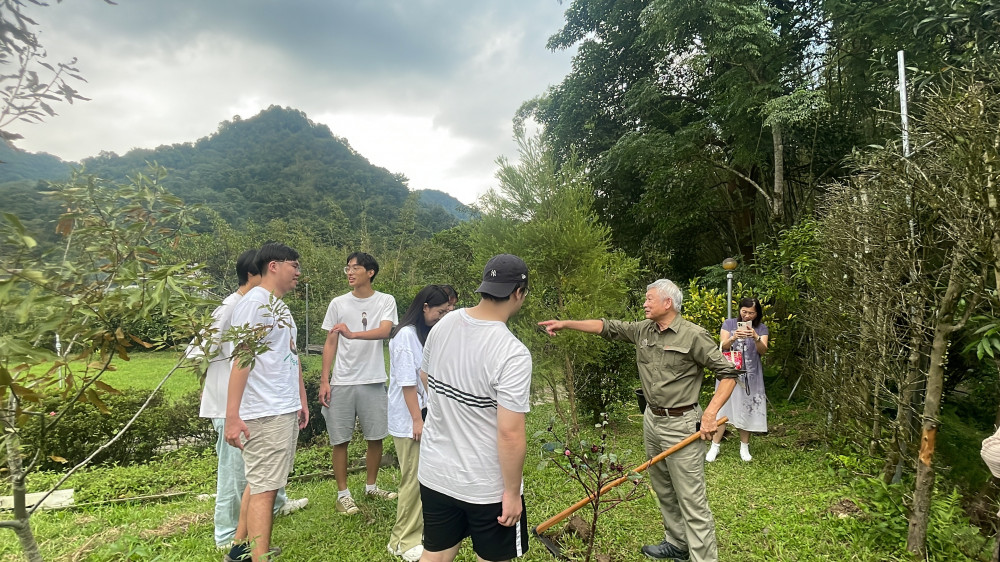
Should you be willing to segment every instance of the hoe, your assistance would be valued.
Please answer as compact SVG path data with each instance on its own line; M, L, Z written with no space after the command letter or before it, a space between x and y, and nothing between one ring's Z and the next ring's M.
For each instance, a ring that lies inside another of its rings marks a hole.
M565 559L562 555L560 546L550 538L542 534L547 530L568 517L586 505L590 503L597 497L606 493L629 479L627 475L605 484L596 494L586 497L554 516L533 528L533 533L536 537L548 550L554 556L558 559ZM688 437L635 468L630 472L640 473L674 453L699 439L701 431L697 431ZM716 421L722 426L729 420L724 416Z

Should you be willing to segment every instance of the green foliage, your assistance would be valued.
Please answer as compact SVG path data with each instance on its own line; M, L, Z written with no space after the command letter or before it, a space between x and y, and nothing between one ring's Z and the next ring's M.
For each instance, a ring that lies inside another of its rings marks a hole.
M821 436L823 413L778 402L770 412L771 434L754 442L754 463L743 463L727 440L718 461L706 466L707 491L715 519L720 560L796 562L805 558L829 560L912 560L895 541L880 541L874 526L882 509L891 514L897 507L872 504L852 488L851 483L861 479L852 472L841 478L826 459ZM120 551L146 545L150 557L160 556L163 560L209 562L221 558L212 541L211 501L199 500L195 495L214 492L215 454L178 450L145 464L126 467L101 466L81 470L67 482L86 502L167 492L190 492L185 496L162 502L144 501L38 513L31 519L46 559L120 560ZM347 478L362 511L362 517L325 517L335 509L336 483L332 478L290 481L288 495L311 499L304 512L274 520L274 542L283 546L283 555L295 560L384 560L386 534L396 519L395 503L365 500L360 494L365 477L362 471ZM659 511L653 494L645 493L632 504L603 514L595 551L617 560L638 560L640 547L663 537ZM535 525L584 497L579 486L551 465L538 469L541 453L536 449L526 462L524 479L529 521ZM630 469L644 461L641 425L622 416L609 417L608 436L622 464ZM303 473L329 469L329 445L297 451L296 470ZM529 436L546 429L554 413L551 404L534 405L527 419ZM983 560L988 551L972 559L945 545L931 548L929 560ZM16 538L11 534L0 534L0 558L13 559L19 554ZM29 479L30 492L46 489L59 475L40 471ZM548 562L553 557L535 540L523 560L527 562ZM395 490L400 473L393 467L380 471L379 484ZM943 527L937 537L944 539L952 532L961 542L974 527ZM558 543L582 555L583 542L563 532ZM467 540L456 560L476 559ZM591 426L582 437L593 445L597 440ZM859 507L846 513L837 509L842 505ZM363 455L361 443L351 459ZM317 537L325 537L318 552Z
M594 363L588 363L579 367L578 372L577 403L581 414L587 416L589 420L595 423L599 422L601 413L618 413L635 411L635 389L640 388L639 378L634 347L626 345L611 345L604 350Z
M706 288L700 285L696 278L689 285L684 297L682 311L684 318L700 326L713 335L719 331L726 317L727 310L725 293L715 288ZM735 296L740 293L734 291L734 299L738 300ZM733 314L738 311L734 307ZM738 286L737 290L743 288Z
M592 191L581 171L566 165L557 173L551 151L538 139L527 139L521 136L519 142L520 160L516 165L500 158L500 187L483 197L484 216L474 226L472 235L475 269L497 253L515 253L527 262L532 293L513 324L521 340L532 350L536 371L556 395L556 384L564 384L569 400L568 413L573 427L577 426L576 392L581 382L578 373L583 366L590 365L595 369L603 368L599 360L610 344L591 335L567 332L551 339L536 328L538 321L554 318L567 319L622 317L627 309L629 284L636 278L638 262L611 248L609 229L600 222L592 211ZM589 384L599 384L602 377L590 377Z
M15 182L24 182L34 186L40 180L64 181L70 178L71 171L70 165L57 157L46 153L29 153L5 144L0 144L0 183Z
M147 462L122 466L107 464L89 467L75 473L63 486L74 490L74 501L79 504L182 491L197 493L215 493L215 474L218 462L214 451L184 447L150 458ZM62 477L62 473L54 471L37 471L28 480L29 492L46 491ZM0 493L9 494L10 488L8 483L0 487Z
M12 400L14 420L21 426L44 397L56 395L71 401L81 399L103 407L96 389L108 390L99 380L115 353L126 360L131 347L162 347L177 337L189 337L204 321L204 301L195 295L201 286L196 271L186 266L160 263L158 248L175 241L193 223L192 213L161 187L162 169L154 169L152 175L139 174L131 184L112 186L101 183L93 177L76 177L72 183L57 187L56 193L68 210L60 219L58 230L66 237L66 247L46 255L38 254L36 244L14 215L5 215L3 235L11 252L0 257L0 310L3 316L14 320L0 337L0 396ZM61 335L63 343L62 356L49 347L51 334ZM155 333L137 333L144 324L155 321L164 326ZM81 371L70 359L83 360Z
M90 403L79 403L65 413L57 424L41 433L46 416L36 416L22 431L21 438L26 443L25 452L30 455L37 449L53 455L39 464L42 469L55 470L75 465L83 460L117 433L151 395L148 389L128 389L118 394L112 394L102 399L106 412ZM161 393L154 394L146 410L120 439L92 460L96 464L128 465L146 463L166 446L175 446L179 443L208 445L213 442L214 432L207 420L198 417L201 392L193 392L174 402L167 402ZM53 417L63 405L63 400L57 396L46 400L39 409L49 412L48 417Z
M171 174L166 184L171 192L187 201L208 205L226 222L240 229L253 224L263 225L275 219L288 221L290 225L308 231L324 245L355 245L360 231L388 232L410 193L403 177L372 165L343 139L335 136L327 126L312 122L303 112L272 105L250 119L233 118L220 124L216 132L195 142L162 146L155 149L135 149L121 156L105 153L81 162L87 171L113 179L124 178L153 161L170 170ZM446 204L457 210L462 204L441 193L432 204L419 206L417 221L434 231L452 226L458 221L441 207Z
M592 442L569 435L562 437L554 429L552 420L547 430L535 432L534 437L541 444L542 456L538 468L555 467L564 473L568 479L576 482L582 490L583 495L590 498L590 512L584 516L589 517L590 533L587 539L583 560L590 561L601 524L602 515L626 502L638 499L644 491L642 485L644 478L642 474L629 471L608 439L608 413L602 413L597 416L594 432L586 432L595 436ZM605 487L623 478L627 479L617 486L606 491ZM620 453L624 458L631 452Z
M837 531L841 540L848 540L860 548L881 552L893 552L902 557L906 551L908 509L906 500L907 484L886 484L881 478L856 478L852 481L853 501L845 505L850 509L857 509L860 513L843 519L845 524ZM931 504L928 529L928 550L936 560L988 560L988 540L971 525L961 506L961 495L957 490L936 493Z

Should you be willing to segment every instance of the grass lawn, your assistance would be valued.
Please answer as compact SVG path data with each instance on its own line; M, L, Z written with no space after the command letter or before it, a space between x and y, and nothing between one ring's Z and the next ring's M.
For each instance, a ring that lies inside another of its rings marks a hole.
M830 461L822 443L818 416L803 405L777 405L770 414L771 434L751 439L752 463L744 463L739 459L737 439L725 441L718 461L706 466L710 504L715 516L720 560L760 561L845 560L908 560L898 541L879 540L878 519ZM37 514L31 521L46 560L67 561L155 560L164 561L219 561L222 557L212 542L212 500L199 500L196 495L214 492L214 454L181 450L146 466L94 468L69 481L81 502L169 491L191 492L187 496L169 501L108 505ZM358 561L395 560L384 549L395 515L395 502L377 502L360 498L365 476L359 472L349 479L362 513L350 518L335 512L336 487L332 478L290 482L289 497L308 497L311 501L305 510L276 520L273 541L284 549L279 561ZM597 549L617 561L643 560L639 547L662 539L662 527L655 499L648 488L638 500L624 504L602 516ZM525 494L531 528L582 498L583 492L554 468L538 468L541 446L531 439L534 432L546 428L554 411L545 404L529 413L529 451L525 469ZM637 414L613 417L614 448L630 467L641 463L641 429ZM329 469L329 447L314 447L298 451L296 474ZM0 560L20 560L19 548L12 532L0 533ZM555 560L538 541L532 540L525 561ZM398 484L399 471L392 468L381 471L379 485L394 490ZM155 359L137 355L132 365L143 365L151 373L162 369ZM37 489L52 481L55 475L38 474L29 481L29 488ZM351 448L352 459L363 455L363 442L357 437ZM139 376L116 374L122 379L110 384L138 384ZM476 559L467 543L457 559L468 562ZM987 556L989 546L982 539L979 554ZM178 385L187 384L188 373L180 373ZM858 529L877 529L861 536ZM962 559L932 555L930 559ZM187 389L170 390L183 394Z

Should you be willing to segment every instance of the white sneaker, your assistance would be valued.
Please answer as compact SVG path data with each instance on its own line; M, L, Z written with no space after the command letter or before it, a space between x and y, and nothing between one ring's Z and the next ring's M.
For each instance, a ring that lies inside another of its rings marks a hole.
M706 455L705 460L710 463L715 461L719 453L720 447L718 444L713 443L710 448Z
M740 454L741 458L744 462L749 462L753 459L746 444L741 444Z
M278 513L280 515L288 515L306 507L309 501L307 497L294 500L287 500Z
M422 556L423 550L422 545L417 545L406 551L401 554L400 555L402 559L408 562L418 562Z

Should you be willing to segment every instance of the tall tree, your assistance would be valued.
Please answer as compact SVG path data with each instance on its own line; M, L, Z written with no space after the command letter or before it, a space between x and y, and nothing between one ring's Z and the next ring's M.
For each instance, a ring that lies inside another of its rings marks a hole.
M537 321L552 318L622 317L626 314L628 284L637 274L638 262L611 248L609 228L600 222L592 210L592 189L581 170L575 167L572 158L558 171L552 153L539 138L525 138L522 133L518 135L519 161L515 163L499 158L499 187L482 198L483 216L473 232L476 263L480 264L496 253L516 253L528 264L531 296L515 323L519 335L532 351L538 366L537 372L550 388L559 414L575 434L579 427L577 393L584 385L600 385L599 380L584 379L585 366L597 363L609 344L567 334L550 339L536 329ZM563 408L559 398L565 393L569 403Z
M105 411L102 395L115 390L100 380L116 356L127 361L131 348L158 346L164 341L144 341L134 330L138 320L165 318L172 331L165 338L188 338L208 324L207 303L198 296L205 285L196 270L182 264L160 262L160 250L190 230L194 213L163 189L161 168L148 175L140 174L129 184L107 185L91 177L79 177L55 190L65 212L57 226L65 245L42 255L15 215L5 213L0 228L3 250L0 254L0 383L0 421L4 427L2 458L11 482L15 505L12 519L0 521L0 527L14 530L28 561L41 561L42 557L31 529L30 518L42 502L29 507L26 502L26 480L44 455L60 462L59 450L46 450L44 437L78 402L88 402ZM41 427L35 443L22 443L22 429L31 422ZM45 398L62 397L62 405L52 414L41 407ZM73 468L50 491L93 458L93 454Z

